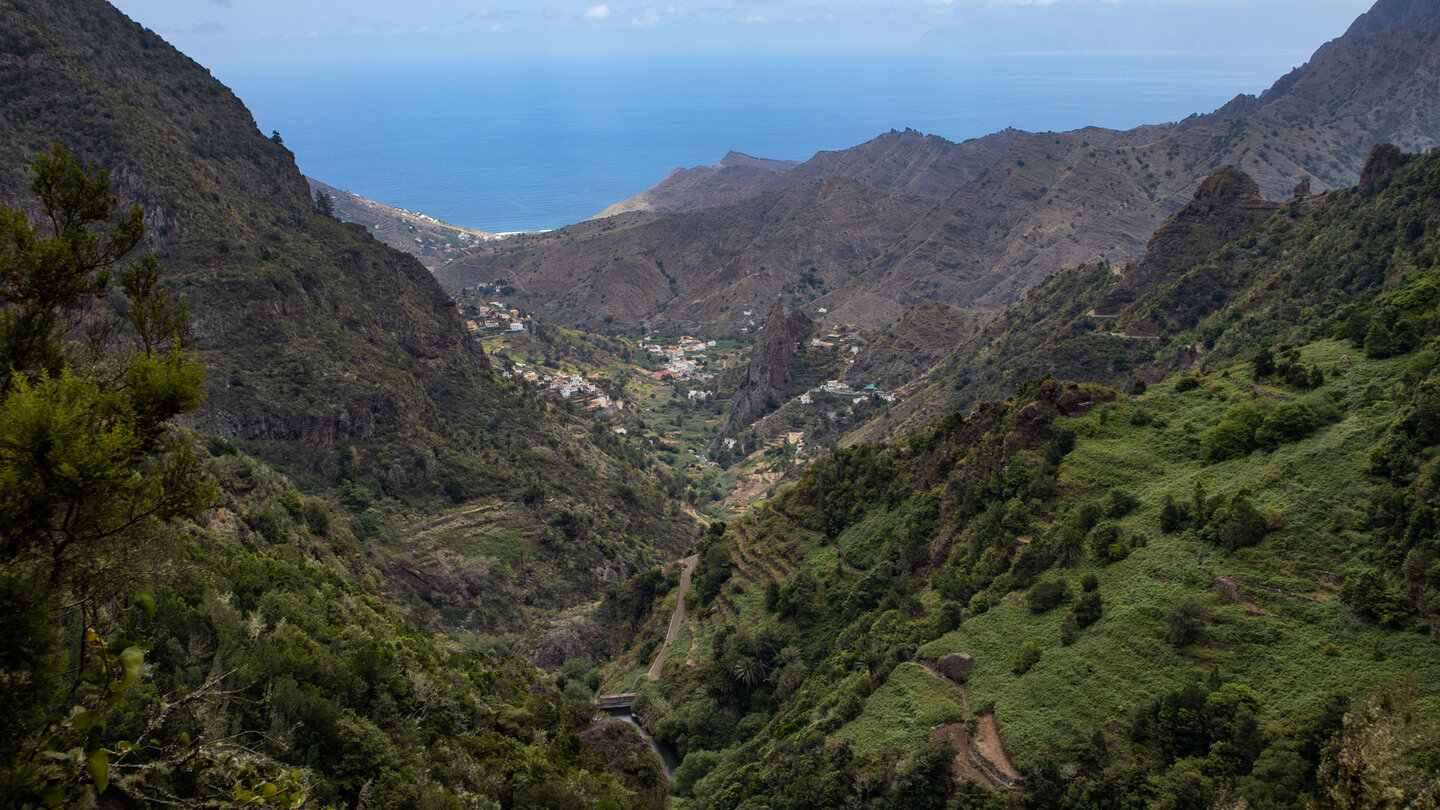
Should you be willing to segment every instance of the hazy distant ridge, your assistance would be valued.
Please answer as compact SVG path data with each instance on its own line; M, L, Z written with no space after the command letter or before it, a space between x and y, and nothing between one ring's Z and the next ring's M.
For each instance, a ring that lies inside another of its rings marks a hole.
M1416 152L1440 144L1440 8L1431 0L1384 0L1358 19L1346 35L1319 48L1309 63L1284 76L1260 97L1239 96L1212 114L1122 132L1095 128L1031 135L1009 131L957 145L913 132L891 133L849 150L822 154L800 166L759 176L771 189L724 183L724 168L705 174L722 205L665 183L647 193L687 212L664 215L631 213L566 228L542 238L477 251L440 272L441 281L457 285L500 277L516 282L518 299L556 321L595 328L628 328L642 322L681 329L738 330L743 310L764 309L778 295L790 306L826 307L832 317L868 326L884 325L925 300L993 310L1017 299L1027 288L1061 268L1102 259L1116 265L1139 257L1151 232L1187 201L1202 179L1224 165L1237 165L1255 179L1266 198L1283 200L1304 179L1317 192L1354 183L1372 145L1385 141ZM838 175L859 183L839 197L814 182Z

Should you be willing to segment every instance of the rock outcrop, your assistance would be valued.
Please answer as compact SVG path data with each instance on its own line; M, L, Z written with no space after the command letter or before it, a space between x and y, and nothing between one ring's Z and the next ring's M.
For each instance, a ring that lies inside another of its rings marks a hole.
M936 669L947 678L957 683L965 683L973 664L973 658L967 653L952 653L941 658L936 665Z
M778 407L781 401L789 392L792 382L791 371L799 343L808 338L814 327L813 323L805 313L797 309L787 313L782 303L777 300L770 312L757 338L757 342L750 360L738 380L730 409L722 426L723 433L741 428Z

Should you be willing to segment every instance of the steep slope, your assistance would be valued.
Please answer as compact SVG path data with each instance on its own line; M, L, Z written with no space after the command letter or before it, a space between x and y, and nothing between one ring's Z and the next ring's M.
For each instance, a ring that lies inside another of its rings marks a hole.
M440 280L456 288L499 279L515 282L513 300L546 319L595 331L628 329L637 325L736 334L746 321L744 310L759 311L779 296L792 308L834 289L840 289L934 201L882 190L844 178L762 194L737 205L712 210L662 216L632 213L582 223L553 233L510 238L480 248L436 273ZM904 311L893 305L885 313L893 319Z
M1307 180L1313 192L1354 184L1373 144L1389 141L1410 152L1440 144L1440 8L1433 2L1391 3L1387 1L1259 97L1241 96L1210 115L1122 132L1089 129L1012 138L1003 155L986 154L982 172L896 230L878 253L868 235L850 251L831 249L828 263L794 262L767 285L777 293L810 267L828 279L843 269L842 282L801 296L829 309L833 317L869 327L885 325L919 303L932 300L959 306L995 309L1017 300L1028 288L1060 268L1095 262L1122 264L1140 257L1151 232L1189 199L1202 180L1224 165L1235 165L1255 179L1266 199L1286 199ZM567 289L610 289L604 300L592 299L593 318L624 326L655 317L687 329L721 329L730 322L712 302L721 292L696 281L711 271L703 261L666 262L675 295L658 288L640 297L617 285L597 257L652 252L650 244L684 239L709 218L732 221L753 200L700 212L684 220L651 220L645 241L637 241L626 227L598 233L588 226L562 230L536 246L507 254L482 253L459 262L440 277L449 285L510 273L518 288L539 295L537 266L556 264L576 275ZM748 217L749 228L714 246L737 263L748 263L752 244L765 244L776 226ZM866 179L911 189L906 173L877 168ZM803 165L781 175L787 183L807 178ZM851 177L866 173L865 165L841 161ZM525 260L526 249L545 253L544 263ZM829 229L830 239L847 239L844 229ZM839 267L836 256L862 256ZM866 159L882 160L883 149ZM816 211L816 227L826 227Z
M675 213L700 210L734 204L765 192L844 176L879 188L927 197L944 197L978 175L1029 133L1009 130L956 144L934 135L928 136L909 129L889 132L850 149L819 152L804 163L758 159L732 151L715 166L679 169L644 193L605 209L600 218L626 212Z
M630 212L673 213L735 203L760 193L782 187L785 183L783 176L796 166L799 162L762 159L731 151L717 165L675 170L655 186L636 196L610 206L596 217L602 218Z
M1002 395L1024 380L1049 375L1128 385L1137 380L1154 380L1176 369L1227 363L1268 346L1306 342L1339 330L1362 342L1378 296L1425 264L1423 245L1434 229L1435 204L1428 196L1439 153L1403 157L1391 147L1380 146L1365 170L1369 184L1293 201L1278 210L1255 196L1253 182L1233 170L1223 170L1201 187L1194 201L1156 232L1146 257L1117 273L1108 267L1089 266L1061 271L1032 289L1024 299L963 340L927 374L908 401L863 428L856 436L875 438L929 421L929 414Z
M863 384L874 384L883 389L890 389L907 384L920 377L951 351L961 341L990 317L989 312L956 308L945 304L930 302L917 307L898 320L870 336L866 345L846 371L845 379Z
M358 517L365 539L380 543L399 590L427 596L448 623L524 624L530 607L594 598L610 576L646 567L685 548L693 525L677 508L666 511L654 474L591 445L585 425L495 374L441 287L418 262L375 241L362 228L316 212L307 184L279 139L262 136L245 106L202 68L100 0L47 1L0 5L0 198L33 207L27 167L35 151L61 140L85 163L109 169L122 205L139 204L147 211L148 244L166 266L172 294L190 308L191 343L207 367L207 399L193 417L193 427L238 443L316 492L331 490ZM484 516L417 539L414 525L466 502L493 507ZM428 584L459 578L473 586L438 595Z
M1010 129L957 143L932 135L924 135L912 129L892 131L850 149L820 152L788 174L785 180L797 184L815 182L835 177L848 177L878 188L926 197L945 197L980 175L1013 146L1030 135L1026 132Z
M787 313L782 303L777 301L771 309L760 332L748 363L734 374L734 381L722 381L721 389L734 391L721 432L731 432L748 424L776 409L781 401L791 395L794 382L792 368L803 341L808 339L813 329L813 322L800 310Z
M1267 199L1286 199L1301 180L1309 177L1314 191L1353 185L1373 144L1390 141L1411 152L1440 144L1440 6L1423 2L1407 5L1404 15L1378 8L1370 21L1316 51L1310 62L1283 78L1259 98L1240 97L1216 112L1174 125L1144 127L1122 133L1088 130L1058 135L1037 135L1018 145L979 179L962 189L877 260L869 287L861 297L893 297L896 291L925 290L928 296L962 306L1000 307L1017 299L1023 291L1058 268L1097 261L1121 263L1138 258L1150 233L1189 197L1201 179L1222 166L1235 165L1254 177ZM843 318L849 313L844 304L830 308Z
M1096 383L1035 379L885 443L860 443L827 455L751 515L710 529L698 544L689 624L672 642L658 683L645 678L646 656L626 655L611 671L611 689L637 692L634 708L685 753L675 785L694 807L1002 807L1019 798L1034 808L1227 806L1296 807L1322 796L1339 803L1425 806L1440 785L1435 759L1440 679L1440 576L1434 544L1440 473L1440 149L1418 157L1378 147L1361 186L1296 201L1269 216L1252 183L1231 169L1217 174L1156 239L1151 280L1115 320L1192 327L1211 336L1196 366L1129 395ZM1107 266L1057 274L998 320L993 365L1085 349L1085 306L1122 282ZM1195 350L1178 334L1142 361L1158 373L1166 352ZM1028 355L1014 333L1029 326L1047 345ZM1197 260L1204 248L1245 226L1260 223ZM651 620L644 650L652 650L661 622Z
M110 168L121 200L147 209L151 248L168 267L177 293L191 307L194 344L210 366L209 395L198 426L217 434L244 440L299 473L332 475L348 446L359 446L366 471L406 488L426 487L436 474L441 416L477 427L498 397L482 353L465 336L451 304L419 264L378 244L359 229L316 214L307 186L284 145L261 135L243 104L199 66L101 1L6 3L0 33L4 87L0 132L0 198L25 203L29 158L54 140L63 141L84 163Z
M413 256L432 272L455 257L466 247L496 238L496 234L473 230L445 223L424 214L391 207L339 189L312 178L306 177L311 193L317 197L317 209L321 204L319 194L328 197L334 216L342 221L363 225L374 238L395 249Z
M1238 169L1225 167L1203 182L1189 203L1169 218L1150 238L1143 259L1125 268L1121 280L1094 311L1096 317L1111 317L1138 296L1174 280L1174 276L1201 262L1213 251L1251 231L1281 207L1261 198L1256 182Z

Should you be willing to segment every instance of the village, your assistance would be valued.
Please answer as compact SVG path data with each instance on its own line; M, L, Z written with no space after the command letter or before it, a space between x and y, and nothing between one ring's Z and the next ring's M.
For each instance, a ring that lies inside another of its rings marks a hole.
M513 288L501 280L463 291L457 308L474 338L484 344L500 376L550 397L572 403L575 410L603 419L607 430L646 444L664 464L688 474L694 505L706 513L722 517L743 500L734 493L762 483L769 487L780 472L821 456L836 426L867 405L898 402L900 393L845 378L867 342L858 330L847 325L822 330L794 348L805 358L804 389L789 398L758 444L716 435L724 412L719 400L720 377L727 367L748 356L749 344L745 339L663 335L652 331L633 338L576 333L535 319L504 301Z
M597 383L580 374L532 367L528 362L514 361L501 369L501 377L515 379L545 392L552 393L568 400L577 397L588 398L585 409L592 412L599 411L622 410L625 402L613 398L601 390ZM467 303L463 301L456 306L465 321L467 329L481 341L492 338L525 335L532 318L498 300ZM484 292L503 288L503 283L484 284L472 291L466 289L462 294L478 295Z
M672 379L686 381L693 379L708 381L714 378L713 374L700 372L700 368L706 367L708 358L702 353L708 349L713 349L718 345L715 340L701 340L688 335L680 337L676 343L669 345L653 343L646 339L640 342L639 346L650 354L665 358L662 369L651 372L652 378L657 381Z
M624 410L624 400L616 400L601 391L596 384L582 375L560 372L543 374L538 371L530 369L525 362L516 362L512 365L515 370L507 369L501 373L503 377L519 379L543 391L554 393L568 400L578 394L590 398L586 406L586 411Z
M466 327L473 333L483 334L487 333L524 332L526 320L518 310L509 308L502 302L491 301L487 304L473 305L473 312L465 307L461 307L461 314L472 316L466 319Z

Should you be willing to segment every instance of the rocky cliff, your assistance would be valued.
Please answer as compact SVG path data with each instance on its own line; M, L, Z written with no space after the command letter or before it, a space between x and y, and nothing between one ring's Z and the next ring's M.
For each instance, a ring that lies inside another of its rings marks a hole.
M798 309L787 313L781 301L776 301L766 318L749 361L732 382L734 394L721 431L727 433L745 426L777 408L791 392L793 380L791 372L800 343L809 338L814 326L810 318Z

